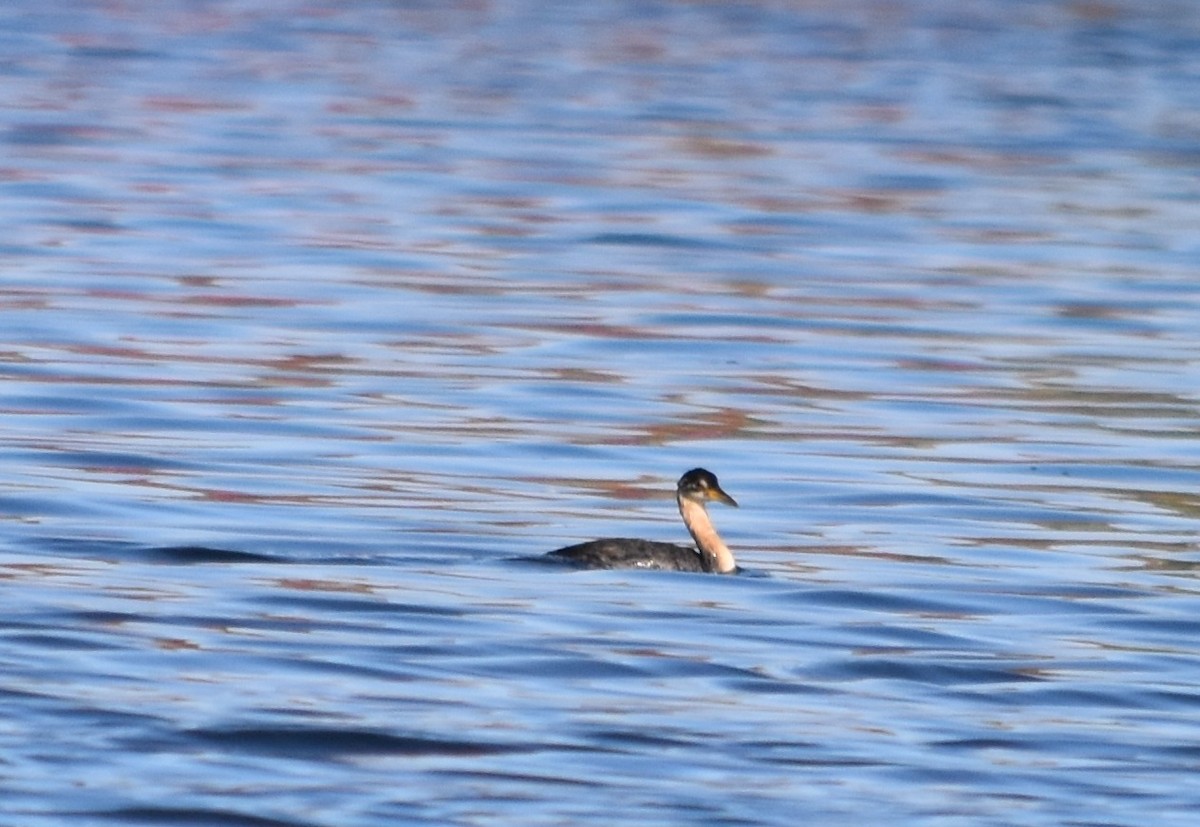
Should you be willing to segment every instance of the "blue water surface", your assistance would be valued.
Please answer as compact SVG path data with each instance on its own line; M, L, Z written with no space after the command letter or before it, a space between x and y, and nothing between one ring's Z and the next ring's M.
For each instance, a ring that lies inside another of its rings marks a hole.
M1189 3L1086 2L532 3L35 3L19 0L0 13L0 594L0 823L7 825L737 825L1194 825L1200 764L1200 545L1200 9ZM695 465L711 468L742 507L712 512L744 571L735 578L648 571L573 571L530 561L555 547L605 535L686 542L671 499L675 478Z

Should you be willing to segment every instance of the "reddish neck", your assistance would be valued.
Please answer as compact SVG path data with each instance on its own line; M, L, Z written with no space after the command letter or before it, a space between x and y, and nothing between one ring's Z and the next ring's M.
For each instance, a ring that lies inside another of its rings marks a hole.
M718 573L731 573L737 568L731 552L719 536L710 519L704 505L678 495L677 502L681 516L688 530L706 561L706 568Z

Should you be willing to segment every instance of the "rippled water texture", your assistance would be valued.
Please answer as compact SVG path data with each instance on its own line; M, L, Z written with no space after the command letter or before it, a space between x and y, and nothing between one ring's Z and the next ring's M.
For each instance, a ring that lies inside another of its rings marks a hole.
M738 3L16 2L0 8L0 747L0 823L363 827L367 825L1189 825L1200 811L1200 587L1200 5L1167 0ZM520 559L606 534L684 542L670 495L675 478L697 464L712 469L742 506L712 511L745 575L573 571Z

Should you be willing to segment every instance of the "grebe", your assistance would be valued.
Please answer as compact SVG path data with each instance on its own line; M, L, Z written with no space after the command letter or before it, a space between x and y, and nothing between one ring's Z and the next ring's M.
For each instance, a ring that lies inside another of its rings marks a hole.
M707 513L705 502L714 500L736 507L738 502L721 489L715 475L701 467L685 473L677 482L676 499L681 516L698 549L666 543L636 539L612 538L595 540L562 548L545 555L550 558L567 562L582 568L601 569L636 568L718 573L734 573L737 568L733 555L717 533Z

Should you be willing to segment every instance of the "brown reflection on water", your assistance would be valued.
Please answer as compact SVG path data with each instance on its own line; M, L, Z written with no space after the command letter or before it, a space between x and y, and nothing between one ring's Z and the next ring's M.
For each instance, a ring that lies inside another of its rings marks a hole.
M640 476L633 479L604 479L593 477L551 476L527 475L522 477L523 481L544 486L550 490L561 492L569 489L578 491L603 494L607 499L635 502L670 498L673 494L673 485L658 477Z
M979 396L1002 398L1009 404L1050 413L1072 414L1100 419L1111 417L1120 419L1159 420L1166 417L1176 418L1185 423L1193 422L1197 414L1194 402L1185 396L1157 391L1142 391L1118 388L1084 387L1061 384L1052 385L1039 383L1024 388L992 392L981 391ZM1190 426L1183 425L1183 432L1190 432Z
M714 410L693 412L674 420L647 424L634 428L626 435L600 439L603 444L659 445L700 440L713 440L750 437L756 432L764 430L765 421L740 409L731 407L722 407Z
M307 592L324 592L358 594L375 594L379 591L376 586L365 581L349 580L337 580L306 578L281 578L273 581L273 585L277 588Z
M756 143L715 138L710 136L691 136L674 142L677 148L687 154L710 159L727 159L752 158L771 155L774 151L771 147Z
M1174 513L1195 521L1200 521L1200 492L1192 491L1160 491L1129 489L1114 489L1111 493L1118 494L1125 498L1145 503L1168 512Z
M1188 542L1178 544L1158 544L1154 546L1155 553L1134 553L1126 556L1132 569L1181 574L1187 575L1189 579L1184 585L1184 593L1192 593L1192 577L1200 571L1200 559L1196 545Z

